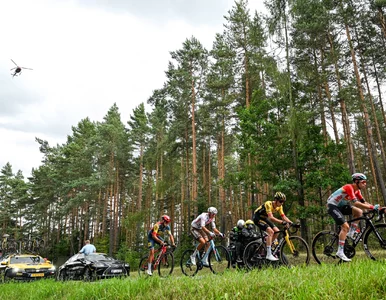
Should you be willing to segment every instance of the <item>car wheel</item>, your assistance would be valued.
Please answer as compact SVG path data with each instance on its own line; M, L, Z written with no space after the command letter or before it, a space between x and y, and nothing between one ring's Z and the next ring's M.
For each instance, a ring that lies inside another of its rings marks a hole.
M84 280L87 281L95 281L97 278L96 271L86 270L84 277Z
M65 270L61 270L58 275L57 278L58 281L66 281L67 279L67 275Z
M11 279L8 275L8 272L5 272L3 278L3 282L6 283L11 281Z

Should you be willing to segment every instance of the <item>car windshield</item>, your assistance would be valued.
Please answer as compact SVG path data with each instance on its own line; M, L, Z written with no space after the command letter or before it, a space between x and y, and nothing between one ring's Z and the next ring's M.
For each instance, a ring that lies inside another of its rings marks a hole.
M85 256L86 259L93 262L102 261L113 261L114 259L104 254L97 254L93 253L95 254L90 254Z
M11 264L21 264L19 263L26 264L32 264L43 263L44 261L42 258L34 256L26 257L19 257L15 256L17 257L12 257L10 261Z

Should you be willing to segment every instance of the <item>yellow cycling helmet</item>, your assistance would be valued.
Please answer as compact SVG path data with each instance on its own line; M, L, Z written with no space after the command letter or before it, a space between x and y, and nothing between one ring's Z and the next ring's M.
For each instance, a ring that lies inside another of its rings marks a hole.
M280 192L276 192L274 196L274 198L275 200L284 201L286 200L286 197L284 193Z
M253 221L249 219L249 221L248 219L245 223L245 225L249 225L250 224L254 225L254 222Z

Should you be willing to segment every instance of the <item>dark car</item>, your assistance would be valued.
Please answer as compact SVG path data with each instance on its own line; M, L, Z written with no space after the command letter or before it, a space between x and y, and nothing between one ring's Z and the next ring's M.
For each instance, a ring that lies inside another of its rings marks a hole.
M118 277L129 276L130 270L130 266L128 263L117 260L102 253L93 253L88 255L82 254L76 254L67 260L64 264L60 266L57 272L57 280L85 280L90 281L98 279Z
M14 280L22 280L26 281L39 279L44 278L53 278L55 275L55 267L49 260L45 259L38 255L24 254L12 254L2 258L0 268L0 273L3 281Z

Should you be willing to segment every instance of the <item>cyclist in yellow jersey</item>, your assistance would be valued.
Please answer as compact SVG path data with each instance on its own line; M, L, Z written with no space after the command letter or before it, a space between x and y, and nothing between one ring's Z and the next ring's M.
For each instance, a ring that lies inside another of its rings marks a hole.
M283 208L283 204L286 200L286 196L281 192L277 192L274 196L274 201L267 201L255 210L253 220L256 225L267 233L266 242L267 250L267 254L266 259L277 262L278 258L272 255L271 245L273 240L276 240L279 230L275 224L276 223L288 226L293 223L284 213ZM278 219L272 215L277 212L280 214L282 220Z

